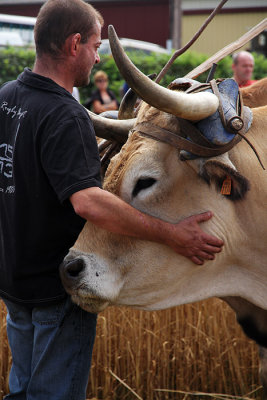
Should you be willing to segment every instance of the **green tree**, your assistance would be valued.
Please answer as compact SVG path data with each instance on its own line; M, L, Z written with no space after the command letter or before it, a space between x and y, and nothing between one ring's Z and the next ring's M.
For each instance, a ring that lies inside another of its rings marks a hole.
M35 53L34 49L20 49L12 47L0 50L0 63L1 67L0 80L0 85L7 81L15 79L23 70L26 66L32 68L34 63ZM166 87L170 82L179 77L182 77L206 60L209 56L191 51L187 51L176 60L160 83L162 85ZM169 59L171 55L153 53L149 55L139 52L132 52L128 54L132 61L144 74L159 73ZM124 81L120 74L112 56L108 55L102 55L100 63L95 65L92 73L92 77L97 70L104 70L107 74L109 78L109 87L116 95L118 100L120 100L120 89L123 85ZM216 71L215 78L225 78L233 76L231 68L232 60L229 55L219 62ZM267 58L254 52L255 63L254 74L254 79L260 79L266 76L267 66ZM84 102L90 95L94 87L93 78L87 87L80 89L81 101ZM200 82L206 82L208 71L197 78Z

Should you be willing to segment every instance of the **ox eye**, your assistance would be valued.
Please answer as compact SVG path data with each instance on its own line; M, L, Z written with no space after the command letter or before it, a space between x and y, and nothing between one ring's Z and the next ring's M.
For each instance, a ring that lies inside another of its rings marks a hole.
M156 179L152 178L140 178L137 182L134 188L132 193L132 197L136 197L137 196L139 192L152 186L156 181Z

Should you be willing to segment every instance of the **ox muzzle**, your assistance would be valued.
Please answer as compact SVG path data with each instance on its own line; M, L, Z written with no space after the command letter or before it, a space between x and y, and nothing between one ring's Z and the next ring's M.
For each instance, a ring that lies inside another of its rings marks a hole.
M64 259L60 267L60 275L62 283L66 291L71 297L73 301L82 308L90 312L97 312L101 311L109 305L110 301L108 300L108 296L104 296L103 292L105 292L105 286L102 281L104 274L103 267L99 265L94 255L82 253L72 249Z
M86 267L86 263L84 259L81 257L73 257L69 253L65 258L61 265L60 266L60 274L62 282L65 288L68 292L71 292L79 287L83 278Z

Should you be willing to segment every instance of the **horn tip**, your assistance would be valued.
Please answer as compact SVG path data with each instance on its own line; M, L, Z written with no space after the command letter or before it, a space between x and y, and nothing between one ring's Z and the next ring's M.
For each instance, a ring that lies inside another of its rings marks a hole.
M108 33L112 33L115 32L114 26L110 24L108 27Z

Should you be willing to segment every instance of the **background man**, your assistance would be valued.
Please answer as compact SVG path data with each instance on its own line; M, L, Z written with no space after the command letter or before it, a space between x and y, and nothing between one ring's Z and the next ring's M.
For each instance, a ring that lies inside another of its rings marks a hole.
M87 219L104 229L120 234L163 243L200 265L206 260L214 259L214 254L221 251L222 241L203 232L198 224L211 218L210 212L188 218L178 224L170 224L141 213L113 195L101 189L99 156L93 127L86 111L71 95L73 88L88 84L92 67L99 61L98 50L101 40L102 17L93 7L81 0L48 0L40 10L35 27L36 59L33 71L26 68L16 81L5 84L0 91L0 222L0 294L8 307L7 328L13 362L10 374L10 394L5 398L21 400L84 400L85 396L96 326L96 315L87 313L72 303L62 287L58 269L69 248L74 244Z
M243 87L248 86L257 81L255 80L251 80L252 75L254 67L254 58L252 54L246 51L241 51L237 53L234 53L232 57L233 59L232 69L234 74L233 77L236 81L238 83L239 87Z

